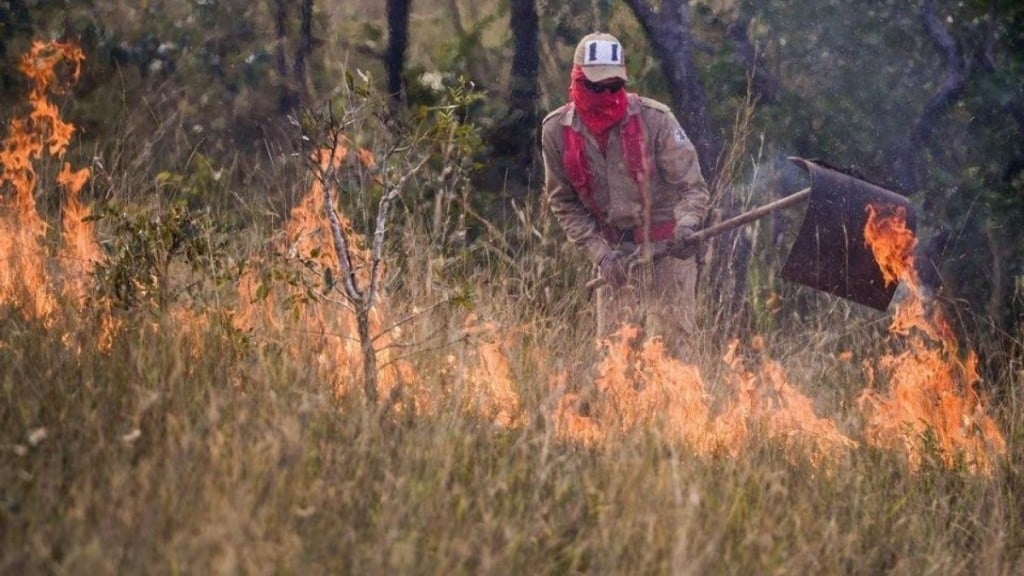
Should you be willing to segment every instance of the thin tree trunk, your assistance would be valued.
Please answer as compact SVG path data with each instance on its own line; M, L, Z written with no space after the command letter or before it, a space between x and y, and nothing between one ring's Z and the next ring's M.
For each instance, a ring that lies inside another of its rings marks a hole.
M668 83L673 108L679 116L679 120L697 149L702 170L707 181L712 186L717 174L717 162L721 147L719 140L713 128L703 88L696 73L694 59L694 41L690 28L690 8L687 0L662 0L659 10L655 11L647 0L626 0L645 32L658 59L662 71Z
M370 332L370 321L369 314L371 306L357 305L357 326L363 361L363 379L364 393L371 406L377 406L378 400L378 370L376 352L373 345L373 339Z
M517 149L512 151L518 165L528 173L533 164L537 118L538 83L537 78L539 63L538 41L539 23L535 0L511 0L510 13L510 25L514 39L514 52L513 56L510 92L510 117L513 121L513 126L522 127L514 140Z
M313 34L313 20L314 0L303 0L300 9L300 35L293 66L294 78L301 95L308 96L307 89L307 61L312 53L315 41Z
M291 111L297 106L298 102L297 96L291 85L291 75L289 74L287 61L288 27L287 0L273 0L275 28L275 61L279 80L278 111L283 114Z
M385 59L388 91L392 98L404 102L405 94L403 77L405 58L408 42L408 29L411 10L411 0L388 0L386 9L389 38Z

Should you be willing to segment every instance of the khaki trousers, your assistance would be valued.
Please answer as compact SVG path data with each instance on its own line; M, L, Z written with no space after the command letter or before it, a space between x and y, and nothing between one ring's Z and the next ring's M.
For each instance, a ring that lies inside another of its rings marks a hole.
M630 273L627 283L620 288L603 286L597 290L597 326L599 338L606 338L617 330L622 323L631 323L640 327L645 338L661 337L667 352L684 361L688 361L694 348L692 341L695 335L697 266L694 258L681 260L667 255L646 266L638 266Z

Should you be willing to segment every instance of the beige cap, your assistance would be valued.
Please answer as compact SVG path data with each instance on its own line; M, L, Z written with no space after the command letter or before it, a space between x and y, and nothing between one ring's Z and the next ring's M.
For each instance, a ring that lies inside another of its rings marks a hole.
M574 64L581 67L587 79L593 82L598 82L612 78L628 79L625 66L624 54L622 46L618 39L608 33L593 33L584 37L577 46L574 57Z

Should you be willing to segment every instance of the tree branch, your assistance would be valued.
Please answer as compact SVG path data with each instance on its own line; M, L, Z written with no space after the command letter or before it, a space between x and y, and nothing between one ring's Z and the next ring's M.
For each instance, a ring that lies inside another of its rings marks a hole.
M385 192L380 201L376 221L372 249L372 257L370 275L370 284L366 303L367 307L372 307L376 298L380 279L380 266L382 262L383 243L389 215L391 203L399 196L407 181L425 166L431 156L427 155L422 158L415 166L405 172L401 178Z
M341 227L340 220L334 205L334 198L335 176L337 169L334 162L334 156L340 145L341 132L334 132L326 168L322 167L323 160L319 159L321 163L318 174L323 190L325 212L328 218L336 254L338 258L346 296L356 304L361 307L365 302L365 294L358 288L347 243Z

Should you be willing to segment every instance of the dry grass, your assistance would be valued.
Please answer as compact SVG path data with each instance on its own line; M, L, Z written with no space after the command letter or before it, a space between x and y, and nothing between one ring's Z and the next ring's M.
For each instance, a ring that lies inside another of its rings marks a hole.
M434 410L380 419L354 396L337 396L338 383L351 377L351 368L336 366L325 373L320 352L338 340L309 332L241 333L213 309L195 310L209 321L191 324L153 313L128 314L109 349L99 343L99 329L70 302L49 327L8 308L0 320L0 554L3 573L649 573L1012 574L1022 568L1021 503L1024 427L1009 407L1020 403L1021 375L1007 372L999 385L1014 392L1000 413L1010 454L989 477L949 468L933 453L915 473L899 454L860 446L826 470L777 441L753 441L739 454L699 455L650 426L594 447L558 439L550 415L557 398L550 379L563 368L593 362L588 323L570 321L587 304L569 289L541 298L531 291L557 274L554 268L536 278L495 265L466 308L431 312L419 320L419 331L437 323L460 326L470 312L500 325L509 376L522 405L522 418L501 426L486 414L466 410L458 376L477 364L449 365L447 357L469 358L480 342L469 340L435 351L424 348L413 358L417 375L436 401ZM859 370L833 359L838 350L871 351L878 346L868 320L845 311L847 329L830 328L839 312L823 310L825 317L799 327L803 333L769 335L766 353L782 360L794 381L846 430L856 432L852 399L864 384ZM715 376L719 350L707 349L701 361L710 389L723 393L729 384ZM407 305L427 307L426 294L406 286ZM286 337L301 344L290 350Z
M279 275L270 295L253 304L233 284L198 283L205 291L125 310L53 290L58 309L42 318L11 302L0 308L0 570L12 574L207 573L505 574L509 573L742 574L1015 574L1024 569L1024 427L1020 349L986 387L1003 391L994 410L1008 447L990 475L972 473L962 461L948 467L937 449L926 450L916 471L901 452L869 447L854 400L867 383L860 363L887 351L886 320L826 298L800 294L805 309L757 307L759 334L746 332L738 357L755 370L776 361L794 387L859 445L824 463L755 420L738 450L699 451L670 434L657 418L593 444L562 439L554 415L564 392L590 394L600 353L593 343L589 295L578 289L590 273L579 253L566 248L542 205L533 204L461 249L439 243L411 216L393 229L388 296L380 326L414 315L389 337L395 382L406 385L406 401L382 417L356 395L359 367L342 351L351 343L342 303L315 295L295 298L308 284L284 282L296 261L269 247L296 244L273 222L287 217L283 206L274 218L257 217L223 249L225 258L247 270ZM738 328L717 324L715 311L705 309L697 363L715 414L735 391L736 373L721 360L726 348L717 335ZM133 201L147 155L126 145L118 162L109 166L106 197ZM302 194L288 165L245 184ZM239 325L238 317L258 305L263 323ZM51 280L61 280L62 260L47 262ZM190 270L190 281L212 270Z
M9 314L2 319L1 487L2 571L6 573L576 573L1015 573L1021 566L1021 419L1008 423L1009 457L990 478L948 469L935 457L914 474L897 454L861 447L827 472L791 455L776 442L758 442L740 455L697 456L651 428L599 447L586 448L557 440L547 418L547 368L515 363L511 368L528 415L519 427L502 427L443 403L435 414L380 421L352 398L338 400L308 358L284 358L269 347L244 346L230 328L214 324L201 332L199 354L190 355L194 342L169 321L145 321L124 329L108 353L98 353L90 331L81 326L43 327ZM540 332L519 347L551 347L553 357L574 355L565 345ZM69 343L54 337L62 328L73 331Z

